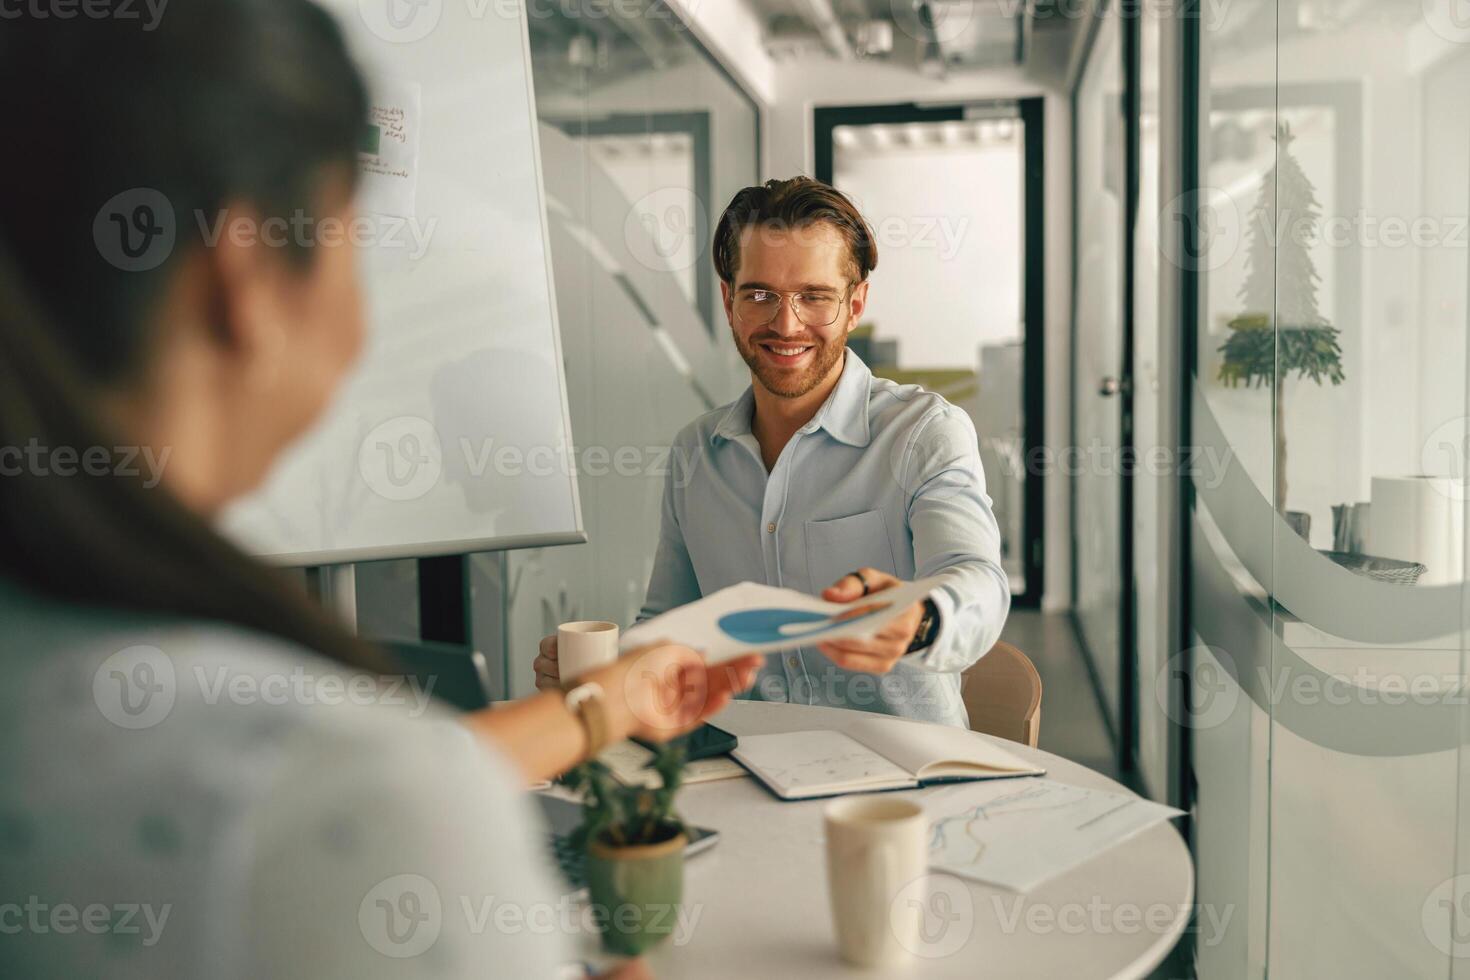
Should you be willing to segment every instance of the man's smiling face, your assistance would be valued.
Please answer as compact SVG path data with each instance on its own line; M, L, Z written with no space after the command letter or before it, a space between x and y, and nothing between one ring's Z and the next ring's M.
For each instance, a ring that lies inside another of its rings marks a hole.
M740 237L739 266L732 283L722 283L722 293L735 344L757 382L772 394L795 399L809 393L840 367L848 333L857 322L865 304L867 282L853 283L853 265L845 239L832 224L821 222L791 229L760 225L745 228ZM803 323L793 311L793 295L809 323ZM780 311L768 322L763 322L778 302ZM820 321L835 312L835 320L823 326Z

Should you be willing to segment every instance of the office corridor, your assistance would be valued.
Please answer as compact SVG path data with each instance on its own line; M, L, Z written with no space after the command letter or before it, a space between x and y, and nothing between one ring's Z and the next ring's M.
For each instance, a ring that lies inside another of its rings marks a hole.
M1001 637L1030 656L1042 679L1043 692L1039 747L1080 763L1126 783L1115 758L1109 748L1112 744L1083 653L1067 613L1047 613L1029 609L1018 609L1011 612Z

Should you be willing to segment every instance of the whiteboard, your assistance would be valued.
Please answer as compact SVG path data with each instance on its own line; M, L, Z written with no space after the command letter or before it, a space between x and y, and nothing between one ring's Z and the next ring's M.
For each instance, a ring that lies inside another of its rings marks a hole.
M287 564L326 564L583 542L564 373L552 284L524 4L396 3L392 0L328 0L372 86L375 105L409 105L407 126L416 161L393 160L388 179L366 176L358 207L373 224L372 242L359 250L369 327L363 358L317 429L289 449L261 488L225 513L221 528L252 553Z

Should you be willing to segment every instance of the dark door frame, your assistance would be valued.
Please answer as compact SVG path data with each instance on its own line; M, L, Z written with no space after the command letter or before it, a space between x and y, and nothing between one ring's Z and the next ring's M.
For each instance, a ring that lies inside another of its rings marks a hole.
M1012 598L1015 607L1040 608L1045 583L1044 467L1032 463L1041 458L1045 444L1045 133L1044 98L1032 97L998 102L971 102L942 105L895 104L890 105L814 107L813 117L815 177L830 184L834 176L834 131L837 126L965 120L967 109L979 106L1015 105L1023 134L1024 171L1023 234L1024 243L1022 297L1024 333L1023 348L1023 409L1022 460L1025 471L1021 552L1026 589Z

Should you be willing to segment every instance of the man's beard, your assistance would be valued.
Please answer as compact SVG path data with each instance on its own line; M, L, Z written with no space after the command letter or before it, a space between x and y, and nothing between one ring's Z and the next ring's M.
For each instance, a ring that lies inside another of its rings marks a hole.
M764 360L758 347L760 343L775 340L786 342L788 338L782 338L775 335L758 335L746 344L732 326L735 345L745 362L761 385L772 394L785 398L799 398L811 392L825 380L836 364L842 360L846 347L847 334L845 330L839 332L835 339L826 342L816 337L799 341L799 345L813 345L812 360L806 368L797 372L782 370Z

